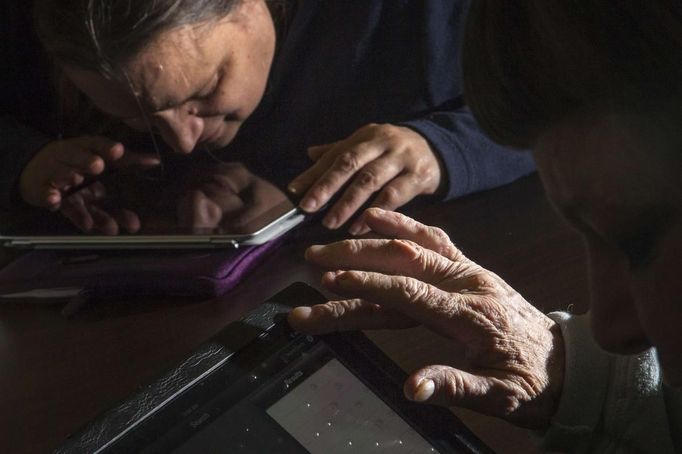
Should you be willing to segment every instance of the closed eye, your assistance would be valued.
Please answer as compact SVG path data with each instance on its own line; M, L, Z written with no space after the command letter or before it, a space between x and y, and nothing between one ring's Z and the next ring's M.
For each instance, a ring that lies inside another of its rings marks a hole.
M197 93L191 99L198 100L205 100L211 98L215 94L220 83L222 78L222 74L216 74L212 81L204 87Z

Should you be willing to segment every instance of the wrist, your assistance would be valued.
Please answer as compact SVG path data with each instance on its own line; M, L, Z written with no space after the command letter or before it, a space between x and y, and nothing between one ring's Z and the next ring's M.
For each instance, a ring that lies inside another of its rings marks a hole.
M548 359L547 367L548 377L548 388L547 405L545 411L545 420L542 426L548 427L552 418L557 411L561 397L563 389L565 369L565 350L564 341L560 326L556 322L552 321L550 329L552 336L552 342L551 353Z
M550 426L552 419L557 412L563 391L565 366L564 340L559 325L545 316L546 325L542 331L533 336L535 345L531 350L536 352L535 359L527 367L529 368L526 380L532 390L526 394L523 409L509 421L528 429L544 431Z

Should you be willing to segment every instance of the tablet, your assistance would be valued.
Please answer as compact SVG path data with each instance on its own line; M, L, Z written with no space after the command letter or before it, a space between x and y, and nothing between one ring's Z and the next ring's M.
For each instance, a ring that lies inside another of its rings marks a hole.
M312 336L293 332L284 320L274 321L287 305L307 303L315 304L326 299L305 284L296 284L260 307L240 323L229 326L216 338L219 345L243 342L236 350L231 349L206 370L196 368L198 358L217 357L205 349L159 382L161 387L153 387L144 395L138 396L69 441L59 452L91 451L98 452L194 453L198 452L291 453L459 453L490 452L488 448L479 440L447 409L409 402L403 396L402 385L406 375L366 337L359 332ZM172 392L167 389L170 377L188 376L185 383ZM281 297L290 299L283 305ZM130 418L126 412L139 418Z
M34 212L0 231L0 242L3 246L46 249L136 249L163 248L212 248L262 244L284 233L303 221L305 217L283 191L273 184L251 173L240 163L221 162L202 167L199 175L192 175L192 183L158 179L144 172L119 172L111 174L70 192L64 199L62 212L50 213L45 210ZM132 218L137 226L134 233L120 226L114 234L108 224L122 226ZM84 227L87 223L96 227L88 230Z

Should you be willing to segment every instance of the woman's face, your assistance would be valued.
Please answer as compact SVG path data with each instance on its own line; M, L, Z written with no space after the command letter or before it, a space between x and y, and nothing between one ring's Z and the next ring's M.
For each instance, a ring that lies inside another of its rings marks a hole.
M65 72L75 85L89 97L98 109L137 130L155 132L178 153L189 153L197 147L220 148L230 143L243 123L255 109L263 96L274 53L275 41L274 24L264 0L245 0L225 18L212 22L185 26L165 32L147 46L125 66L116 80L108 79L94 72L65 67Z
M549 198L563 215L584 237L589 258L593 332L599 344L608 351L626 354L638 352L653 345L657 348L666 381L673 386L682 386L682 221L682 152L666 141L664 133L654 127L644 127L641 119L623 115L603 115L564 121L542 136L534 148L534 155Z

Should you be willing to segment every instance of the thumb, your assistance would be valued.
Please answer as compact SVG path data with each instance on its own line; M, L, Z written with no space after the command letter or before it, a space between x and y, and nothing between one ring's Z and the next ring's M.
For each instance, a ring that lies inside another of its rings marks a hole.
M494 378L478 376L449 366L433 365L419 370L410 375L404 385L404 393L407 398L415 402L444 406L457 406L488 414L498 414L493 407L496 399L492 396L498 380Z

